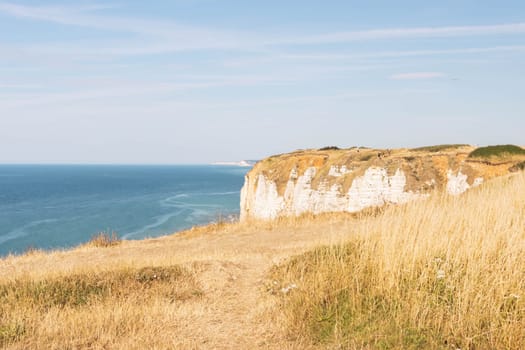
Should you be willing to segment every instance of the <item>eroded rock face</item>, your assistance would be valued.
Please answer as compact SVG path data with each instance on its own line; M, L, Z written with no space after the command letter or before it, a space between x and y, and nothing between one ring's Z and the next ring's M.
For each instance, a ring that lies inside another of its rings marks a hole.
M468 180L468 176L460 171L456 174L449 170L447 174L447 184L446 189L448 193L453 195L457 195L461 194L467 190L472 187L476 187L482 184L484 180L483 176L475 178L473 183L470 186L467 180Z
M369 207L380 206L388 203L399 204L428 196L431 191L442 189L453 195L458 195L492 177L502 175L508 172L508 166L494 165L468 161L467 156L474 148L467 146L437 152L419 152L407 150L382 150L360 149L320 151L304 151L271 157L260 162L246 175L244 187L241 192L241 220L249 218L272 219L282 216L291 216L305 213L342 212L357 212Z

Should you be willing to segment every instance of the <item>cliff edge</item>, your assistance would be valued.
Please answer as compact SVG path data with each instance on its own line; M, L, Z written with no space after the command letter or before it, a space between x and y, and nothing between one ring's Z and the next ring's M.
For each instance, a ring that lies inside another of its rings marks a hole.
M479 186L486 180L525 168L525 149L514 145L491 146L478 148L468 145L440 145L410 149L375 149L355 147L347 149L331 147L315 150L302 150L286 154L272 156L257 163L245 178L245 183L241 191L241 221L249 218L266 219L310 213L337 212L356 212L366 208L391 203L399 204L427 196L433 190L444 190L453 195L458 195L473 187Z

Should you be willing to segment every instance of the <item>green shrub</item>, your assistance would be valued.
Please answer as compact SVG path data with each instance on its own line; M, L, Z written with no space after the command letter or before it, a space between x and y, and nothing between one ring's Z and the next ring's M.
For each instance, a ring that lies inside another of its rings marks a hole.
M473 151L469 154L469 158L482 158L501 157L517 155L525 155L525 149L515 145L493 145L495 146L490 146L478 148Z

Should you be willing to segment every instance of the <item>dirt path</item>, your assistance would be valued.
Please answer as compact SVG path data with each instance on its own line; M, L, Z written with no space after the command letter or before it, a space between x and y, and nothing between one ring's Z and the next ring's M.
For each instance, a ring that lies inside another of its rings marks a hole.
M22 275L38 278L43 275L48 275L51 270L56 273L114 268L120 266L143 266L181 264L190 267L194 272L203 293L202 297L189 299L170 311L170 334L174 335L171 341L175 348L204 349L304 349L306 344L299 344L288 338L282 324L278 306L278 299L267 290L267 273L271 267L293 255L318 245L341 240L340 229L345 226L342 222L350 218L343 219L290 221L276 225L264 223L246 225L236 224L195 230L183 234L142 241L126 241L118 246L107 248L82 247L72 251L44 254L38 253L16 258L0 259L0 279L15 278Z
M300 253L314 246L331 241L337 236L332 233L321 235L312 227L307 229L289 226L285 232L267 227L263 227L253 230L220 232L207 238L190 238L186 250L197 249L194 253L197 257L202 249L215 252L217 260L191 260L197 263L198 277L204 291L205 298L190 306L195 308L190 313L196 317L192 322L193 327L185 327L180 330L183 339L193 339L192 347L199 348L230 349L234 348L245 349L259 348L266 349L305 349L307 346L287 338L278 309L278 299L267 290L269 281L267 275L270 268L293 255Z

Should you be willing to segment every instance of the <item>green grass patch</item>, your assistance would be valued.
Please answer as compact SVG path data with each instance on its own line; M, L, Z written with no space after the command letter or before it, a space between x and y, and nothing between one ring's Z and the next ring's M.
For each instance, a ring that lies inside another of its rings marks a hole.
M413 148L412 151L427 152L437 152L451 149L455 149L468 146L470 146L466 144L441 144L443 145L428 146Z
M481 158L485 159L492 158L503 158L518 155L518 156L525 155L525 149L515 145L496 145L494 146L490 146L478 148L473 151L469 154L469 158Z

